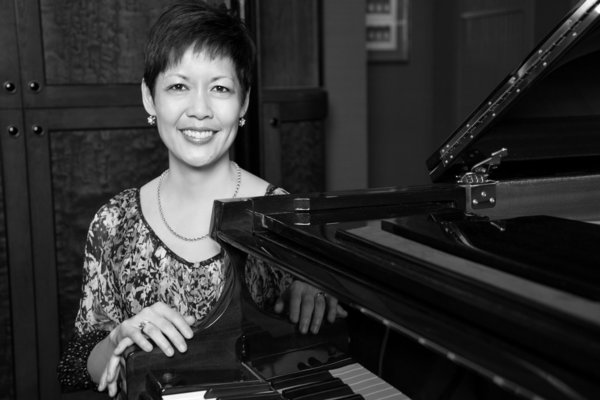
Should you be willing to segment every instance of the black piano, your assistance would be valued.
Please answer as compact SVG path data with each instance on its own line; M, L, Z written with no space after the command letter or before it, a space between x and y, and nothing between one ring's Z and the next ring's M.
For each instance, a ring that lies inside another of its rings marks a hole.
M510 74L426 162L433 184L419 187L398 187L216 201L211 235L223 245L235 265L241 265L248 256L272 263L340 300L349 312L348 318L324 327L320 335L300 335L283 319L266 315L248 303L242 287L235 292L227 316L197 335L198 351L192 345L183 363L169 364L133 351L127 366L129 398L173 398L187 392L215 391L213 398L259 398L320 399L330 398L417 399L600 399L600 122L600 0L582 1ZM390 391L363 393L341 376L349 369L359 371ZM208 360L207 351L222 362L199 368L197 360ZM205 345L216 332L226 332L218 345Z

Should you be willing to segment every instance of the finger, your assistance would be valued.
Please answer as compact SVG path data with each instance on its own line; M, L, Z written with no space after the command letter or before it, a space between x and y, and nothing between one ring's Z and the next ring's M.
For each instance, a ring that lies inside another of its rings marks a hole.
M121 375L120 373L121 367L121 361L122 357L116 356L112 356L107 367L109 371L108 376L108 392L111 397L115 397L118 392L119 386L118 388L119 379Z
M326 300L325 296L322 292L318 292L314 298L314 309L312 314L311 331L314 335L318 333L325 313L326 305Z
M114 355L118 356L122 355L127 348L128 348L135 343L134 342L130 337L126 337L118 343L113 352Z
M331 323L335 322L335 320L337 316L338 306L338 302L337 298L331 296L327 296L328 310L327 316L327 320Z
M107 373L106 369L105 369L102 374L99 382L97 390L100 392L104 391L107 387L107 382L106 377Z
M116 381L114 381L109 384L108 391L110 397L114 397L117 395L118 389L118 382Z
M300 317L299 328L301 333L307 333L309 328L315 307L315 296L310 292L305 292L302 296L302 300L300 313Z
M143 333L147 335L155 344L158 347L162 350L164 354L170 357L174 355L174 350L172 346L170 341L165 337L162 330L156 325L160 323L147 322L144 327ZM160 324L162 325L162 321Z
M282 297L279 297L276 301L274 307L274 309L275 313L279 314L283 312L285 307L285 303Z
M117 345L115 350L118 346L121 352L125 350L120 348L126 345L119 346L124 341L128 339L132 340L136 344L140 347L143 351L148 352L152 351L153 347L152 343L148 339L146 330L150 324L148 321L144 321L145 325L143 327L139 327L133 330L129 336L121 340Z
M296 280L289 289L289 316L290 320L294 323L298 323L300 318L301 305L303 302L303 293L305 289L304 285ZM306 328L309 326L307 324ZM311 310L312 313L312 307Z
M169 336L173 333L172 326L179 332L174 336L178 338L182 336L190 340L193 336L193 332L190 326L196 319L192 316L187 316L188 320L177 311L164 303L160 302L151 306L153 312L157 314L158 318L148 319ZM182 339L179 340L183 343Z
M127 389L126 370L126 363L124 357L120 357L119 379L121 385L121 391L122 389L124 393L127 393Z
M167 346L176 348L179 352L183 352L187 351L186 337L182 336L181 330L179 330L168 321L164 321L162 325L158 326L162 334L166 339L168 343L166 343ZM191 328L190 330L190 336L191 334Z
M348 312L340 305L338 303L337 308L337 316L343 318L347 317L348 316Z
M109 384L114 381L115 381L118 376L118 370L119 366L120 358L119 356L114 356L113 354L109 360L105 369L107 373L106 378L107 383Z
M187 324L191 326L192 325L196 322L196 318L194 316L188 315L183 317L185 318L184 319Z
M193 321L189 324L187 319L176 311L172 310L166 315L162 317L168 322L163 330L164 332L171 333L167 336L171 336L170 334L175 334L174 328L177 332L175 336L180 339L183 336L183 338L190 339L193 337L193 332L190 325L196 320L192 315L188 317ZM185 340L181 339L185 348Z

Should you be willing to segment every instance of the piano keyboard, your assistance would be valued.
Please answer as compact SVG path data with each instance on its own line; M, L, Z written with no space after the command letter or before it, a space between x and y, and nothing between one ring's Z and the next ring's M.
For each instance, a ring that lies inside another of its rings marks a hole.
M339 378L345 383L353 389L354 393L358 393L366 400L410 400L409 398L385 381L359 364L356 363L330 371L332 375Z
M290 377L281 376L271 381L236 382L223 384L182 393L164 394L161 399L168 400L203 400L207 399L230 400L272 400L410 400L408 397L376 375L357 363L352 363L341 367L302 374L294 374Z
M290 378L280 377L272 381L271 385L282 394L283 399L290 400L327 400L331 399L344 400L364 399L369 400L411 400L407 396L376 375L357 363L353 363L330 370L324 370L295 376Z

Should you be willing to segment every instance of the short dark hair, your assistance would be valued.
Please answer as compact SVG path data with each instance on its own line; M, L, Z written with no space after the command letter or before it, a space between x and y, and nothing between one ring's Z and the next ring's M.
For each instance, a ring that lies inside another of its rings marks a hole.
M155 85L158 75L179 62L188 48L193 45L195 52L205 51L212 57L229 57L233 62L244 96L249 92L252 81L252 72L256 55L255 45L246 26L242 20L227 9L225 5L215 6L199 0L177 0L169 5L151 28L145 51L145 60L144 81L154 96Z

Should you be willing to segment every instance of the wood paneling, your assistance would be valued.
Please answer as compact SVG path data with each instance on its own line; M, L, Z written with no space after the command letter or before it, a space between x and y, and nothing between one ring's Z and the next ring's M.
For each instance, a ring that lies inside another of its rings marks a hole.
M143 74L143 48L148 29L157 16L164 2L159 0L144 1L136 0L129 1L107 0L88 2L66 1L41 1L21 0L16 9L21 61L21 84L23 88L23 101L27 107L67 107L73 105L84 107L131 105L140 104L139 84Z
M145 39L151 22L157 18L162 1L158 0L135 1L101 0L90 2L57 1L41 0L41 18L46 85L85 84L139 84L143 71L143 55Z
M299 87L316 87L320 86L319 63L319 34L318 1L310 0L262 0L257 2L259 9L259 37L260 71L261 87L266 88Z
M6 237L6 226L4 192L3 187L4 185L2 164L0 167L0 400L9 399L14 397L15 393L13 367L13 333L11 319L11 309L8 259Z

